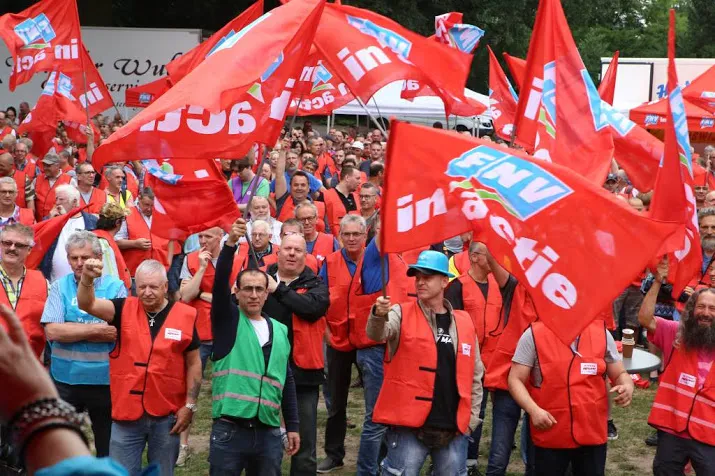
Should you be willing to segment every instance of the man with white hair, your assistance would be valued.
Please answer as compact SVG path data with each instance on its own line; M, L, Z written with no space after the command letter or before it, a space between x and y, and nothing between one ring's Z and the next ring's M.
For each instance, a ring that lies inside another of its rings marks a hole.
M0 177L0 229L7 225L15 223L20 223L29 226L35 224L34 212L26 208L22 208L16 204L16 199L18 192L17 185L11 177Z
M42 160L43 173L38 175L35 181L35 209L36 219L39 221L43 220L50 212L55 200L54 195L57 187L64 184L69 184L72 178L63 173L60 166L60 160L58 155L49 152Z
M199 354L199 339L196 329L197 310L185 303L168 301L168 280L164 264L154 260L145 260L136 270L137 297L102 299L95 295L95 279L102 275L102 261L98 259L85 261L77 297L78 305L80 309L105 321L116 328L119 344L115 349L110 360L110 384L112 407L112 436L110 444L110 455L132 474L140 474L144 449L148 445L148 464L159 463L161 476L172 476L179 449L179 434L189 426L197 408L196 403L201 385L201 362Z
M303 202L296 207L294 211L295 217L302 225L307 247L307 252L313 255L317 260L320 267L327 256L338 250L340 246L338 242L332 234L318 231L317 226L319 213L317 208L312 202Z
M48 280L52 283L71 272L71 267L64 250L67 240L75 231L84 230L95 230L98 218L83 211L71 217L64 226L58 237L48 249L39 268ZM57 187L54 194L55 198L54 206L50 210L50 218L65 214L79 206L80 195L78 190L69 184L64 184Z
M23 172L15 169L13 156L9 153L4 153L0 155L0 177L8 177L14 180L17 186L17 192L15 202L22 208L29 208L34 214L35 208L35 194L32 179ZM26 147L18 143L16 149Z
M30 179L34 180L38 172L36 163L38 158L31 152L34 144L32 140L26 136L18 140L13 155L16 170L25 172L25 173Z
M255 220L251 229L250 238L253 252L247 242L240 243L237 253L237 261L241 264L239 269L246 269L250 268L255 269L261 268L265 265L263 258L267 256L275 255L281 247L270 241L272 234L271 226L266 222L262 220Z
M282 224L283 223L270 216L270 205L268 200L266 197L258 196L254 196L250 206L250 214L251 220L247 224L247 233L250 237L252 230L253 222L257 220L262 220L266 222L270 225L272 231L270 240L272 244L280 245L281 240L280 235ZM242 237L240 242L245 242L245 237Z

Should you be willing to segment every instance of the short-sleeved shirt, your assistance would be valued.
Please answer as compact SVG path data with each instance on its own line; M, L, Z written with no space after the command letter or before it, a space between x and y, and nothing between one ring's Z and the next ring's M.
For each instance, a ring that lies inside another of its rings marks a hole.
M649 341L663 352L663 362L669 363L673 352L673 345L676 339L679 328L679 322L671 321L656 316L656 329L654 333L648 333L648 337ZM703 386L713 364L713 359L715 352L698 351L698 367L697 384L699 389Z
M307 174L309 179L309 184L310 194L315 193L323 187L323 183L312 174ZM286 184L286 194L290 194L290 187L291 175L287 172L285 172ZM275 193L275 179L270 184L270 191Z
M269 197L270 193L270 186L267 180L263 179L265 180L260 180L260 182L256 189L254 196ZM228 184L229 188L233 191L233 181L241 181L241 196L245 196L248 191L249 187L252 183L252 181L246 182L242 182L240 177L235 177L228 180Z
M542 382L542 376L538 361L538 357L531 327L529 327L522 335L517 345L512 361L532 368L532 382L535 387L540 387ZM607 364L621 361L621 357L618 351L614 340L610 332L604 329L606 337L606 350L604 359ZM573 351L577 351L578 338L572 342L571 347Z

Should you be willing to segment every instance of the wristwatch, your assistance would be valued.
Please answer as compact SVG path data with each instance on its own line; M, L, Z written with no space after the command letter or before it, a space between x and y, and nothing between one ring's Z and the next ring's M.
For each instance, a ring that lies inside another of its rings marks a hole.
M198 409L197 404L193 403L186 403L185 406L187 408L193 413L195 413L197 410Z

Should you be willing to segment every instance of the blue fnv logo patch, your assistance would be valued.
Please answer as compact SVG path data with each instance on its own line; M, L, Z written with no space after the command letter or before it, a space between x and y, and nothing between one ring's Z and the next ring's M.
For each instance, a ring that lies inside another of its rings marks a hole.
M652 114L650 114L645 116L645 125L656 125L658 124L660 119L658 115Z
M327 89L333 89L333 86L329 83L333 76L325 67L323 64L318 64L314 73L314 78L313 80L311 93L322 90Z
M448 34L455 45L460 51L470 53L475 49L478 43L485 33L482 29L476 26L467 24L457 24L449 29Z
M231 48L244 36L255 27L270 17L272 13L268 12L252 22L238 32L231 31L224 37L207 53L206 58L221 50Z
M700 123L700 127L701 129L708 128L712 128L715 124L715 120L707 118L703 118Z
M42 13L34 18L30 18L22 22L14 27L14 31L23 42L26 48L41 49L48 47L50 42L57 36L46 14Z
M505 152L481 145L474 148L451 160L445 173L447 176L465 180L474 179L489 190L476 189L480 196L490 198L502 204L507 211L524 222L571 194L573 190L552 174L533 163Z
M408 58L412 47L412 43L402 36L388 29L383 28L368 20L362 18L346 15L347 22L362 33L376 39L383 48L386 47L404 59Z

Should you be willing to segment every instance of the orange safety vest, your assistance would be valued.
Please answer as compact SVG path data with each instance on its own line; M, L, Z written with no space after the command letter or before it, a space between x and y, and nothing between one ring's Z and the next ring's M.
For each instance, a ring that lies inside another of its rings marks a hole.
M354 345L349 341L348 320L348 308L349 292L352 284L353 278L349 271L341 250L332 253L326 257L324 265L327 271L330 301L330 305L326 314L326 318L330 333L330 338L329 343L331 347L337 350L345 352L355 349ZM359 268L355 274L359 276Z
M31 180L36 178L38 172L36 163L36 159L31 159L32 154L28 153L26 157L26 164L24 170L22 170ZM16 171L20 171L19 169L15 168Z
M344 216L348 214L347 210L338 194L337 190L332 188L323 193L323 198L329 225L332 234L339 237L340 222ZM355 200L356 207L359 206L359 198L356 192L352 192L353 199ZM360 215L359 209L357 209L348 213Z
M48 295L47 282L40 271L27 269L16 305L15 311L21 323L29 342L35 356L39 359L44 349L46 340L44 330L40 322ZM5 290L4 286L0 286L0 303L12 309L9 299ZM7 326L3 319L0 324L7 333Z
M130 272L133 277L137 268L144 260L153 259L160 261L168 270L169 265L168 260L168 246L169 240L159 237L152 233L138 209L126 217L126 222L129 240L134 240L144 238L151 240L151 246L150 250L130 249L123 250L123 255Z
M314 255L310 254L305 254L305 266L311 269L314 273L318 274L319 270L319 266L318 261ZM264 265L259 269L266 271L268 267L272 265L277 263L277 250L276 252L264 257L262 261L263 261ZM278 246L274 244L273 246Z
M33 226L36 222L33 212L27 208L20 208L19 213L19 223L28 226Z
M327 256L334 252L334 242L335 238L333 234L323 233L319 232L317 237L311 254L317 259L319 265L321 267Z
M152 341L147 317L137 297L127 297L122 311L118 342L115 348L110 355L110 387L112 406L112 419L118 421L136 421L146 413L155 417L162 417L174 414L186 404L186 376L184 352L191 343L196 322L196 310L185 304L178 302L174 304L156 338Z
M213 339L210 314L211 308L211 304L197 297L188 304L197 310L197 321L196 325L198 336L201 341L209 341ZM212 262L209 262L203 276L199 286L200 292L212 293L215 276L215 269ZM187 255L187 267L192 276L197 274L200 266L198 257L199 249ZM237 275L240 271L240 262L238 257L234 257L233 265L228 284L230 288L236 280Z
M648 420L650 425L662 430L668 430L679 433L686 432L692 439L711 446L715 446L715 364L711 367L703 386L698 389L698 360L697 351L685 351L679 348L674 348L669 362L662 376Z
M574 352L540 321L532 323L531 327L543 381L539 389L530 385L529 392L538 406L547 411L554 417L557 423L547 430L539 430L531 425L531 436L535 445L543 448L562 449L605 444L607 440L608 399L605 380L606 372L605 354L606 350L606 331L604 321L593 320L581 334L577 346L578 355Z
M85 212L93 214L99 214L102 208L107 202L107 196L106 192L98 189L92 186L89 204L85 200L80 192L80 206L89 205Z
M15 170L12 176L16 184L18 193L16 199L16 203L19 207L23 208L27 208L25 189L26 184L27 176L23 171Z
M490 390L500 389L508 392L508 376L511 368L512 360L516 347L521 336L528 327L538 318L530 295L523 285L517 284L513 294L507 322L493 349L489 360L482 358L485 368L484 387Z
M486 301L479 287L472 277L467 272L457 278L462 284L462 298L465 310L471 316L477 334L482 362L488 363L497 344L498 339L504 329L504 323L502 317L502 295L498 284L491 273L487 275L488 285L488 292Z
M294 211L296 207L292 197L289 195L284 202L278 214L277 220L283 222L290 218L294 218ZM316 223L316 230L320 232L325 232L325 215L326 211L324 202L314 201L312 203L315 205L318 211L318 217Z
M384 379L373 413L373 422L388 425L418 428L423 426L431 410L438 362L437 349L434 333L417 301L401 303L402 317L398 349L389 361L387 350L384 365ZM472 387L474 375L476 334L469 315L463 311L453 311L454 321L457 328L456 381L459 398L456 423L460 433L467 434L471 414L472 398Z
M35 217L38 222L44 219L44 217L48 216L55 203L55 190L57 186L71 183L71 177L66 174L62 173L55 181L54 185L51 188L47 178L43 173L36 178L35 187Z
M454 265L458 271L460 276L463 274L467 273L471 266L471 263L469 257L469 251L467 250L458 253L453 256Z
M128 291L131 287L131 275L124 258L113 236L107 230L94 230L92 231L98 238L106 240L114 252L116 264L118 272L118 277L124 284Z
M244 242L245 243L239 243L238 249L236 253L236 260L239 264L239 271L243 270L248 268L250 256L251 256L248 244ZM266 259L271 258L269 259L270 265L277 261L277 254L280 249L280 246L270 242L272 249L271 253L263 257L258 264L261 269L265 270L267 268ZM270 260L275 259L275 261L271 261Z
M312 323L304 320L294 314L292 316L292 325L293 335L292 350L293 360L298 368L309 370L320 370L324 369L324 358L323 345L326 326L326 318L322 317L318 320ZM308 290L304 288L300 288L295 291L300 294L305 294Z

